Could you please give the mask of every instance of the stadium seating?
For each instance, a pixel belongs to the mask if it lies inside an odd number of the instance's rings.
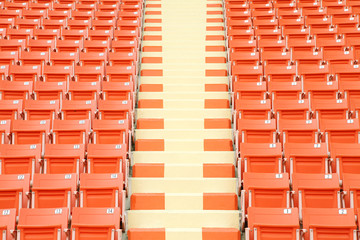
[[[360,4],[359,0],[207,0],[190,1],[168,0],[9,0],[0,2],[0,228],[2,239],[93,239],[166,240],[176,239],[235,240],[246,239],[359,240],[360,138]],[[126,209],[128,199],[130,208]]]

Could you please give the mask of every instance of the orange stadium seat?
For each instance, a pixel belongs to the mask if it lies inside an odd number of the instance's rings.
[[[331,161],[333,172],[336,172],[340,178],[340,182],[342,181],[344,173],[345,174],[359,174],[360,172],[359,164],[360,162],[360,157],[359,144],[336,143],[331,145]]]
[[[109,82],[106,81],[102,82],[102,91],[101,95],[103,100],[132,100],[133,96],[132,92],[134,88],[134,83],[132,82]]]
[[[42,172],[46,174],[67,174],[76,173],[78,177],[84,172],[85,152],[85,146],[82,144],[45,144],[45,150],[42,167],[43,171]]]
[[[20,175],[12,174],[2,174],[0,177],[0,205],[1,209],[14,209],[17,216],[19,209],[24,208],[28,208],[30,203],[29,197],[30,185],[30,174],[24,174]]]
[[[121,239],[121,228],[119,219],[121,218],[121,212],[120,208],[74,208],[73,211],[71,228],[72,230],[72,239],[84,240],[96,235],[97,239]]]
[[[74,67],[77,62],[78,64],[79,58],[79,54],[76,52],[52,52],[50,61],[52,66],[72,66]]]
[[[360,132],[359,119],[324,119],[324,120],[320,122],[320,130],[324,133],[323,137],[324,137],[323,141],[327,141],[330,145],[336,143],[360,143],[360,137],[359,139]]]
[[[81,179],[80,188],[80,207],[89,208],[93,207],[98,208],[120,207],[121,215],[123,219],[125,208],[125,191],[121,189],[123,189],[123,177],[121,173],[114,173],[110,174],[81,174],[80,179]],[[99,195],[101,195],[101,199],[99,199]]]
[[[11,120],[0,120],[0,138],[1,136],[0,144],[9,144],[10,140],[10,134]]]
[[[303,209],[311,209],[313,210],[317,208],[340,208],[342,204],[341,199],[339,181],[337,174],[316,174],[298,173],[294,173],[292,177],[292,185],[294,193],[293,198],[295,207],[299,207],[300,218],[301,218]],[[321,197],[321,201],[317,200]]]
[[[359,205],[359,196],[358,191],[360,190],[359,181],[359,175],[357,174],[344,174],[343,176],[342,185],[344,200],[344,207],[354,209],[355,212],[358,213]]]
[[[243,181],[244,186],[244,190],[242,190],[241,195],[242,200],[245,205],[241,208],[247,213],[248,207],[273,208],[290,208],[290,198],[289,179],[289,175],[286,173],[253,173],[245,172]]]
[[[338,85],[338,81],[334,80],[336,81],[325,81],[313,82],[306,84],[304,84],[304,92],[308,92],[308,98],[310,99],[312,108],[317,105],[318,100],[330,99],[337,99],[340,97]]]
[[[28,39],[33,37],[33,30],[31,29],[13,29],[9,28],[8,30],[7,28],[7,38],[13,40],[22,40],[26,41]]]
[[[114,30],[114,35],[113,35],[115,40],[116,40],[115,42],[120,40],[124,40],[135,41],[139,35],[139,30]]]
[[[236,101],[234,100],[240,99],[245,100],[243,99],[254,100],[266,100],[267,96],[267,94],[266,90],[267,86],[266,82],[262,81],[258,82],[235,82],[233,86],[233,92],[234,98],[233,102],[236,109]]]
[[[0,52],[0,63],[4,65],[10,65],[18,63],[19,59],[18,51],[4,51]]]
[[[13,119],[11,128],[12,138],[12,144],[40,144],[44,145],[44,144],[49,142],[49,137],[51,125],[50,120],[25,120],[27,121],[19,120],[14,120]]]
[[[0,103],[0,119],[3,120],[14,120],[21,119],[21,117],[23,106],[23,101],[21,100],[1,100]]]
[[[93,123],[93,137],[92,142],[95,144],[124,144],[128,145],[131,141],[131,134],[129,134],[129,127],[127,121],[123,120],[94,120]]]
[[[280,99],[283,100],[283,99],[290,100],[298,100],[303,98],[302,85],[301,81],[269,81],[268,84],[268,90],[271,95],[273,101],[276,100],[276,101]]]
[[[0,154],[2,160],[1,163],[1,168],[2,174],[23,174],[27,173],[32,174],[41,172],[40,171],[41,149],[41,145],[37,144],[31,145],[19,144],[15,145],[5,144],[0,146],[1,150]]]
[[[35,40],[35,39],[29,39],[28,42],[27,46],[27,50],[35,52],[36,51],[44,52],[48,51],[52,52],[55,48],[55,40],[39,39]],[[48,36],[47,34],[46,36]],[[34,37],[36,38],[36,36]]]
[[[278,122],[279,127],[277,128],[280,133],[280,141],[283,143],[319,143],[319,127],[318,122],[314,119],[308,120],[286,119],[280,119]]]
[[[58,100],[62,101],[65,98],[67,85],[66,82],[50,82],[37,81],[34,85],[34,100]]]
[[[243,169],[244,172],[269,173],[279,173],[283,172],[283,164],[281,144],[279,143],[274,144],[258,143],[240,143],[240,158],[239,162],[238,167]]]
[[[239,65],[241,66],[234,66],[232,71],[233,77],[233,82],[240,81],[253,81],[258,82],[263,80],[263,76],[264,74],[262,66],[243,66]]]
[[[68,87],[68,99],[71,100],[97,100],[99,96],[100,88],[100,82],[78,82],[70,81]]]
[[[106,79],[107,81],[116,82],[127,82],[131,81],[136,83],[135,68],[135,66],[107,66],[106,69]]]
[[[135,65],[136,61],[137,62],[136,56],[137,55],[132,52],[109,52],[108,56],[109,58],[109,65],[112,66],[118,66],[116,65],[123,66],[130,66]]]
[[[354,210],[352,209],[326,208],[317,209],[303,209],[303,229],[305,229],[304,238],[305,240],[316,239],[328,239],[330,238],[355,240],[357,237],[356,230],[357,226],[356,226]]]
[[[87,52],[105,53],[110,49],[111,49],[111,41],[96,40],[92,40],[90,41],[84,41],[84,51]]]
[[[22,17],[25,19],[39,19],[46,18],[47,16],[47,12],[43,10],[39,9],[33,9],[34,5],[29,2],[27,9],[23,9],[22,12]]]
[[[77,186],[77,179],[76,174],[35,174],[33,180],[31,196],[31,202],[32,208],[60,208],[65,207],[71,210],[72,208],[76,206],[75,198]]]
[[[83,41],[77,40],[58,40],[56,43],[56,49],[60,52],[77,52],[83,48]]]
[[[242,52],[235,52],[230,54],[229,56],[231,63],[232,67],[238,65],[243,65],[258,66],[260,62],[260,56],[258,52],[245,52],[240,51]]]
[[[65,20],[71,17],[71,11],[67,10],[48,10],[48,18],[52,20]]]
[[[83,66],[105,66],[105,65],[107,61],[107,54],[106,54],[103,52],[97,53],[99,52],[81,52],[80,54],[79,61],[82,67]]]
[[[23,66],[15,65],[11,65],[9,68],[9,72],[10,80],[13,81],[31,82],[38,81],[40,76],[41,76],[41,66],[39,65],[32,65],[28,66],[28,65]]]
[[[23,39],[16,39],[10,40],[4,39],[0,39],[0,50],[3,51],[20,51],[25,49],[26,41]]]
[[[68,29],[73,30],[86,30],[90,29],[91,25],[91,21],[87,20],[74,20],[70,19],[67,21],[67,25]]]
[[[318,99],[314,105],[313,103],[312,109],[315,113],[313,114],[316,114],[316,118],[321,120],[328,119],[345,119],[349,116],[348,103],[345,99]]]
[[[287,51],[269,51],[265,52],[262,52],[261,54],[261,58],[265,65],[287,65],[289,66],[291,62],[291,52]]]
[[[133,104],[131,101],[125,100],[121,101],[117,100],[99,100],[98,105],[98,118],[102,120],[116,120],[123,119],[121,120],[127,119],[131,123],[133,120],[133,114],[132,110],[133,108]]]
[[[76,5],[76,11],[72,11],[72,18],[75,20],[88,20],[90,21],[93,17],[94,16],[95,4],[84,4],[80,3]],[[81,5],[83,6],[80,6]]]
[[[3,239],[8,240],[14,239],[15,234],[16,216],[16,210],[14,209],[4,209],[0,215],[0,223],[2,227],[1,228]]]
[[[53,123],[52,142],[52,143],[57,144],[87,144],[89,139],[90,125],[90,120],[63,120],[55,119]]]
[[[128,150],[129,148],[124,144],[90,144],[88,145],[87,164],[87,173],[123,173],[124,179],[124,185],[126,189],[127,183],[129,171],[129,162],[127,158]]]
[[[88,119],[90,120],[95,119],[97,105],[96,101],[92,100],[67,100],[62,102],[61,117],[62,120],[77,120]]]
[[[23,112],[24,116],[24,120],[51,120],[51,121],[58,118],[58,116],[60,109],[60,101],[58,100],[25,100],[24,103],[24,110]]]
[[[68,235],[68,230],[69,210],[66,208],[54,208],[32,209],[28,209],[24,208],[20,210],[18,227],[17,234],[22,239],[29,239],[33,238],[37,239],[42,237],[50,239],[66,239],[66,235]]]
[[[310,143],[285,143],[284,146],[284,152],[285,158],[284,158],[286,166],[286,172],[289,172],[291,177],[293,173],[331,173],[329,169],[330,165],[329,164],[329,157],[326,144],[314,143],[316,144]]]
[[[40,27],[40,23],[39,19],[28,19],[16,18],[14,23],[18,29],[31,29],[38,28]]]
[[[245,239],[250,240],[266,238],[272,238],[277,239],[281,238],[294,239],[300,239],[300,235],[299,214],[297,208],[264,208],[250,207],[248,210],[248,226],[245,230]]]
[[[246,143],[276,143],[277,139],[277,137],[275,119],[267,120],[240,119],[238,119],[239,142]]]
[[[94,40],[107,41],[113,38],[113,31],[111,30],[89,30],[88,33],[88,39],[90,40]]]
[[[84,39],[88,37],[88,30],[74,30],[66,29],[62,31],[62,40],[67,40],[80,41],[84,41]]]
[[[100,82],[103,80],[104,72],[104,68],[101,66],[75,66],[74,71],[74,75],[75,81],[82,82]]]
[[[297,100],[289,99],[274,99],[273,102],[273,111],[278,121],[287,119],[296,120],[306,120],[310,119],[311,115],[310,108],[310,104],[308,99],[301,99]],[[285,91],[284,94],[286,96],[290,93]],[[297,93],[294,91],[295,94],[292,95],[294,95]]]
[[[271,103],[270,99],[262,100],[235,99],[235,111],[236,117],[240,119],[263,119],[261,120],[270,119],[271,117]]]

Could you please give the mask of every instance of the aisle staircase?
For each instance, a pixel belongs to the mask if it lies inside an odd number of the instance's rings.
[[[132,169],[133,175],[129,182],[131,198],[130,209],[127,213],[128,238],[132,240],[141,239],[164,239],[168,240],[181,239],[239,239],[239,217],[237,187],[237,181],[235,177],[235,155],[233,149],[233,135],[231,125],[230,97],[228,87],[225,38],[222,0],[189,0],[185,1],[165,0],[146,1],[144,30],[143,34],[140,84],[136,114],[137,122],[135,133],[135,150],[133,154]]]

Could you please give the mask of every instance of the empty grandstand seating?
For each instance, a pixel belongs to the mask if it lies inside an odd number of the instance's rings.
[[[0,2],[0,132],[1,136],[0,153],[0,210],[2,239],[38,239],[42,238],[63,240],[68,239],[121,239],[125,224],[125,199],[129,174],[129,164],[133,127],[133,111],[135,104],[134,93],[137,89],[136,76],[139,71],[138,59],[142,24],[144,2],[140,0],[106,1],[43,1],[16,1]],[[109,200],[96,200],[101,195]]]
[[[243,215],[243,225],[247,221],[248,226],[245,230],[245,239],[357,239],[355,216],[358,206],[357,192],[359,148],[359,68],[358,64],[359,18],[358,3],[351,1],[242,1],[225,0],[229,67],[231,71],[234,117],[238,155],[238,174],[242,185],[243,206],[252,206],[244,210],[247,215]],[[286,206],[256,206],[255,177],[262,190],[272,191],[276,185],[269,183],[269,174],[288,174],[291,193],[288,198],[292,202]],[[270,127],[271,121],[276,119],[276,127]],[[276,194],[268,193],[268,199],[275,198]],[[268,121],[268,127],[259,120]],[[264,201],[265,205],[273,201]],[[253,133],[253,138],[246,132]],[[270,138],[271,131],[275,137]]]
[[[124,0],[0,0],[0,231],[3,240],[30,239],[115,240],[170,239],[238,240],[242,239],[359,240],[360,194],[360,0],[354,0]]]

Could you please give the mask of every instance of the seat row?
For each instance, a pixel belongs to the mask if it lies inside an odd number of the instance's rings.
[[[35,12],[39,10],[74,10],[86,12],[93,10],[98,11],[99,13],[108,11],[116,9],[119,9],[121,5],[126,8],[130,5],[135,5],[139,4],[139,1],[132,1],[126,0],[121,2],[112,0],[97,1],[88,0],[83,2],[85,3],[81,3],[81,1],[55,1],[57,2],[50,1],[46,2],[26,1],[21,2],[17,1],[4,1],[0,2],[0,6],[4,9],[11,10],[22,10],[22,16],[26,18],[29,14],[29,16],[33,15],[30,10]],[[143,7],[140,1],[140,7]]]
[[[275,82],[293,82],[297,80],[302,80],[305,82],[327,82],[331,80],[339,79],[341,82],[346,81],[352,81],[356,85],[357,75],[360,71],[358,64],[352,64],[352,61],[348,59],[338,59],[341,57],[334,59],[335,63],[331,64],[321,64],[321,60],[315,58],[311,59],[312,58],[299,59],[294,63],[288,64],[292,62],[285,58],[281,59],[267,58],[262,65],[259,64],[258,59],[250,58],[253,55],[245,56],[249,54],[234,54],[232,60],[233,60],[231,73],[233,76],[233,81],[242,81],[246,82],[253,81],[258,82],[264,80]],[[348,76],[348,78],[341,79],[342,76]],[[271,53],[275,54],[277,53],[271,52]]]
[[[249,7],[252,9],[260,10],[272,8],[278,9],[295,8],[295,7],[302,8],[310,8],[308,9],[319,7],[328,7],[332,8],[344,6],[353,7],[359,6],[359,1],[355,0],[333,1],[329,0],[322,1],[318,0],[313,0],[309,1],[305,0],[293,0],[289,1],[273,0],[269,0],[261,1],[263,0],[246,1],[233,0],[229,1],[225,1],[225,6],[226,10],[231,9],[231,6],[236,5],[240,7]]]
[[[106,12],[109,12],[108,17],[113,15],[112,11],[117,11],[120,9],[125,12],[135,12],[143,9],[143,3],[139,1],[133,1],[129,0],[121,1],[103,1],[90,0],[86,1],[70,1],[66,2],[44,1],[43,2],[27,1],[18,2],[2,1],[0,6],[2,11],[6,14],[3,15],[7,17],[12,17],[17,16],[26,18],[43,17],[47,9],[51,13],[48,17],[60,17],[67,14],[70,14],[71,11],[82,12],[96,11],[99,17],[104,17]],[[56,16],[55,12],[59,12]]]
[[[128,29],[108,30],[89,30],[85,29],[75,30],[66,29],[61,31],[60,30],[63,24],[59,27],[57,23],[56,27],[45,28],[45,30],[40,30],[35,32],[35,38],[50,40],[54,39],[57,36],[64,40],[76,40],[81,41],[85,39],[88,40],[98,40],[105,41],[111,39],[118,40],[131,37],[132,38],[140,33],[138,30],[139,26],[135,26]],[[34,31],[31,29],[20,29],[2,28],[3,36],[6,36],[7,40],[26,40],[34,37]]]
[[[50,174],[77,174],[77,181],[80,174],[85,173],[105,174],[116,173],[121,174],[122,181],[122,185],[126,191],[128,186],[129,164],[129,150],[125,144],[88,144],[87,146],[83,144],[44,144],[46,145],[34,144],[30,145],[26,144],[2,144],[0,147],[2,151],[0,155],[1,159],[1,172],[4,176],[14,174],[30,174],[30,178],[33,179],[34,175],[39,173]]]
[[[278,143],[267,144],[255,143],[241,143],[240,152],[240,157],[238,161],[238,173],[240,181],[245,181],[244,177],[244,173],[259,173],[259,177],[263,173],[288,173],[291,182],[293,179],[293,174],[297,173],[306,174],[329,174],[336,173],[340,180],[340,185],[342,185],[345,174],[352,174],[356,176],[360,174],[359,168],[360,164],[360,160],[359,143],[333,143],[329,149],[325,143],[297,143],[291,142],[282,144]]]
[[[101,59],[107,54],[109,58],[115,58],[119,57],[134,61],[137,61],[138,44],[136,40],[128,40],[108,41],[88,40],[84,41],[76,40],[35,40],[31,39],[27,41],[23,40],[8,40],[0,39],[1,59],[1,64],[11,64],[18,63],[19,58],[23,57],[27,58],[31,57],[46,60],[44,56],[48,57],[51,64],[56,65],[72,65],[73,62],[78,62],[80,53],[78,52],[99,53],[103,53],[104,56],[101,55],[97,56]],[[128,38],[135,38],[133,35]],[[122,52],[123,56],[120,55]]]
[[[284,119],[289,120],[314,120],[314,122],[321,121],[318,123],[321,127],[323,120],[331,119],[336,120],[343,120],[344,124],[349,119],[355,119],[350,121],[356,121],[357,115],[358,117],[359,104],[358,98],[350,99],[350,104],[348,104],[348,99],[336,98],[337,90],[333,96],[331,90],[321,92],[317,89],[310,92],[309,97],[312,100],[306,99],[293,99],[289,97],[289,99],[279,97],[273,100],[267,99],[260,100],[254,99],[235,99],[233,116],[234,120],[241,119],[266,120],[277,119],[277,123]],[[273,94],[284,93],[285,91],[289,94],[297,94],[289,88],[284,91],[274,91]],[[241,94],[257,93],[256,91],[250,91],[242,90]],[[257,92],[261,95],[261,91]]]
[[[244,173],[244,190],[242,190],[242,206],[248,219],[249,227],[252,232],[247,232],[255,235],[253,222],[265,226],[271,218],[266,218],[267,214],[275,219],[276,223],[276,227],[268,226],[270,234],[276,236],[275,234],[283,234],[289,230],[284,229],[285,223],[280,215],[287,216],[287,220],[291,219],[291,215],[296,218],[291,221],[291,228],[299,225],[301,220],[305,229],[309,231],[308,226],[311,219],[319,224],[317,228],[313,229],[314,232],[319,231],[320,236],[327,228],[327,236],[335,236],[341,232],[343,239],[358,239],[357,235],[352,232],[357,229],[356,219],[353,215],[358,214],[358,198],[355,193],[359,190],[359,175],[353,174],[344,175],[343,186],[341,190],[337,174],[306,174],[294,173],[291,184],[286,173],[277,174],[271,173]],[[309,238],[309,232],[303,232],[305,239],[327,239],[317,235]],[[350,219],[344,223],[338,215],[347,215]],[[264,234],[266,230],[259,227],[259,234]],[[290,231],[295,237],[295,228]],[[322,222],[318,221],[322,218]]]
[[[11,18],[0,21],[0,26],[3,32],[7,37],[9,39],[17,39],[27,37],[33,37],[37,35],[45,33],[46,30],[61,30],[60,32],[61,36],[68,37],[72,37],[76,36],[78,38],[81,36],[75,34],[84,32],[84,37],[94,37],[102,33],[107,36],[113,38],[114,36],[114,29],[121,30],[133,30],[135,31],[137,27],[141,27],[141,23],[137,20],[91,20],[93,21],[85,20],[46,20],[30,19],[12,20]],[[37,31],[34,35],[34,29],[40,29]]]
[[[71,66],[72,74],[74,74],[74,70],[75,66],[101,66],[105,67],[106,65],[131,67],[136,64],[137,60],[135,52],[131,54],[127,52],[80,52],[80,55],[76,52],[72,53],[64,52],[44,52],[32,51],[30,52],[26,51],[22,51],[18,56],[16,52],[0,52],[0,60],[6,75],[11,74],[11,70],[13,71],[16,70],[17,66],[33,66],[40,65],[45,72],[45,64],[48,66],[46,70],[49,71],[52,69],[51,66]],[[6,73],[6,70],[10,71],[10,72]],[[124,44],[123,48],[127,47]],[[10,64],[9,66],[5,64]]]
[[[50,120],[11,120],[2,120],[1,125],[2,133],[4,133],[4,142],[10,142],[13,144],[43,144],[47,143],[60,144],[88,144],[88,142],[102,144],[126,144],[128,147],[131,143],[131,137],[132,133],[129,126],[129,122],[125,120],[102,120],[94,119],[91,124],[90,119],[80,120],[64,120],[56,119],[51,122]],[[10,133],[7,138],[6,133]]]
[[[96,82],[100,85],[103,80],[114,82],[132,82],[136,83],[136,66],[92,66],[94,65],[78,66],[73,67],[71,66],[49,66],[45,65],[42,69],[41,65],[11,65],[8,67],[4,64],[1,70],[2,70],[2,75],[4,79],[6,78],[14,82],[20,82],[24,85],[28,86],[30,84],[40,80],[48,82],[68,82],[70,79],[79,82]],[[4,80],[0,83],[5,86],[8,85],[17,84]]]
[[[125,201],[128,190],[129,164],[131,155],[133,128],[134,93],[137,87],[138,62],[143,10],[143,2],[137,0],[65,1],[41,1],[33,2],[18,0],[10,2],[1,2],[0,19],[0,67],[3,79],[0,83],[0,141],[0,222],[3,239],[91,239],[121,239],[125,226]]]
[[[81,207],[100,208],[113,207],[120,208],[121,215],[123,220],[125,208],[125,193],[122,173],[93,174],[81,173],[79,177],[77,174],[39,174],[35,173],[32,177],[30,174],[4,174],[0,176],[0,189],[2,190],[0,196],[1,201],[0,206],[1,209],[17,208],[17,214],[21,208],[60,208],[65,207],[69,209],[71,214],[73,207]],[[99,199],[98,195],[101,195],[101,199]]]
[[[73,18],[80,17],[84,18],[87,17],[94,17],[98,19],[108,19],[112,17],[127,17],[133,15],[137,15],[130,11],[136,8],[141,10],[143,7],[143,5],[137,1],[126,1],[120,2],[114,1],[110,4],[105,4],[94,1],[93,3],[61,3],[57,2],[39,3],[29,1],[20,3],[13,2],[9,2],[5,1],[0,3],[1,11],[6,13],[3,15],[6,17],[20,17],[25,19],[29,19],[50,18],[57,19],[64,16]],[[141,15],[141,12],[137,14]],[[7,10],[6,12],[3,10]],[[134,6],[139,5],[136,7]]]
[[[354,209],[344,208],[304,208],[301,212],[303,221],[300,221],[298,208],[262,208],[248,207],[248,225],[245,229],[245,240],[251,240],[260,239],[268,237],[278,239],[279,237],[283,237],[287,239],[301,239],[305,240],[322,239],[329,239],[329,237],[333,237],[337,239],[358,240],[358,226],[357,222],[358,214],[354,214]]]
[[[359,199],[355,192],[360,190],[359,181],[360,178],[358,174],[344,174],[342,181],[342,188],[340,187],[339,176],[335,173],[293,173],[290,179],[288,173],[265,173],[243,172],[243,190],[241,191],[244,214],[247,214],[247,207],[283,208],[298,207],[300,212],[303,208],[355,208],[357,213]],[[301,220],[301,212],[300,213]]]
[[[314,144],[321,143],[330,151],[333,144],[341,143],[354,144],[360,143],[359,119],[343,120],[332,120],[328,119],[323,121],[320,130],[316,121],[310,120],[280,120],[278,128],[276,127],[275,120],[263,120],[241,119],[237,121],[237,130],[235,133],[235,144],[237,153],[242,151],[241,144],[246,143],[260,144],[270,144],[270,148],[274,148],[278,142],[283,144],[290,143],[306,143],[310,145],[310,149],[313,148],[310,144]],[[316,144],[314,148],[318,148]]]
[[[315,6],[311,8],[297,8],[290,3],[284,8],[272,8],[252,9],[247,6],[242,5],[230,4],[226,14],[226,18],[228,26],[236,26],[238,23],[244,26],[251,21],[254,26],[262,25],[268,21],[268,25],[273,25],[277,23],[281,26],[296,26],[304,24],[305,20],[305,25],[324,24],[329,24],[329,20],[332,25],[348,23],[346,24],[355,24],[359,22],[358,15],[359,13],[357,8],[349,6],[339,5],[332,8],[331,6],[327,7]],[[273,20],[269,24],[268,20]],[[243,21],[245,20],[250,20],[247,22]],[[322,22],[318,21],[322,19]]]
[[[253,100],[265,100],[270,99],[270,105],[272,102],[273,109],[278,107],[276,106],[282,106],[285,110],[287,106],[283,104],[283,100],[292,100],[293,102],[289,102],[290,105],[295,105],[296,101],[303,104],[302,100],[307,101],[304,106],[306,108],[310,106],[313,108],[322,95],[324,99],[335,99],[347,101],[351,110],[356,110],[358,95],[359,84],[355,81],[348,81],[341,79],[340,84],[338,80],[330,81],[294,81],[278,82],[274,81],[244,82],[236,81],[232,87],[234,94],[233,98],[234,107],[237,107],[237,101],[242,102]],[[280,77],[281,73],[277,74],[274,74],[273,77]],[[349,72],[346,76],[350,76]],[[354,74],[355,80],[357,76]]]
[[[24,208],[20,209],[19,214],[18,222],[16,225],[16,209],[1,209],[0,220],[3,239],[9,240],[16,239],[29,239],[33,238],[38,239],[40,236],[47,239],[55,239],[59,240],[72,239],[89,239],[89,236],[93,236],[96,235],[98,239],[114,239],[121,240],[122,228],[119,218],[121,218],[120,208],[81,208],[75,207],[71,216],[68,208],[46,208],[30,209]]]
[[[352,202],[357,200],[347,193],[356,191],[359,177],[359,120],[357,116],[357,90],[358,76],[357,57],[358,11],[355,1],[264,1],[260,0],[250,1],[225,0],[226,15],[228,58],[231,62],[230,68],[231,88],[233,95],[233,117],[239,184],[243,214],[241,222],[247,239],[331,239],[358,239],[357,232],[358,227],[356,217],[357,209]]]
[[[352,60],[356,60],[358,52],[358,44],[356,41],[360,38],[351,38],[340,36],[338,39],[335,35],[331,36],[327,39],[322,39],[318,37],[312,37],[309,35],[304,35],[302,38],[294,39],[287,37],[284,41],[281,36],[270,38],[262,38],[257,40],[251,39],[234,39],[229,41],[230,53],[239,52],[260,52],[260,56],[267,54],[263,57],[269,58],[269,52],[273,52],[283,56],[284,60],[290,57],[287,52],[289,52],[294,55],[291,59],[294,61],[299,59],[307,53],[308,60],[321,60],[321,55],[326,60],[331,57],[334,58],[333,53],[338,53],[344,55],[351,55]],[[325,50],[331,50],[327,52],[321,53]],[[240,46],[241,42],[244,46]],[[348,56],[347,60],[351,60]],[[307,52],[302,54],[302,51]],[[341,57],[345,60],[344,56]]]
[[[107,120],[109,125],[123,125],[122,128],[132,129],[133,121],[133,100],[98,100],[98,104],[96,100],[67,100],[63,101],[55,100],[26,100],[23,105],[21,100],[0,100],[0,120],[14,120],[12,121],[30,120],[34,122],[29,125],[45,124],[46,120],[52,127],[56,121],[78,121],[87,120],[92,127],[97,120],[98,124],[99,125]],[[81,98],[85,92],[81,92],[68,93],[75,96],[79,94]],[[10,121],[1,124],[5,126],[10,125]],[[21,121],[17,123],[21,126]]]
[[[70,106],[71,100],[78,100],[81,102],[72,102],[82,108],[79,106],[89,105],[86,108],[96,109],[96,101],[99,99],[116,101],[117,100],[122,100],[122,102],[118,102],[119,105],[125,105],[129,106],[129,110],[132,109],[132,103],[126,101],[134,99],[132,91],[135,85],[131,82],[87,82],[83,83],[75,82],[69,82],[69,85],[65,82],[45,82],[37,81],[33,84],[30,82],[13,82],[5,81],[1,84],[1,106],[6,106],[14,109],[23,109],[21,100],[30,99],[27,103],[34,106],[38,105],[40,107],[34,107],[39,109],[44,108],[52,109],[53,107],[47,107],[45,106],[57,104],[58,103],[52,101],[58,100],[63,109],[66,109],[66,105]],[[66,98],[70,100],[63,104],[62,100],[66,100]],[[10,118],[5,118],[1,117],[1,119],[8,119]],[[37,102],[31,100],[32,99],[36,100]],[[104,101],[103,104],[107,104]],[[110,104],[112,102],[106,102]]]
[[[334,67],[344,65],[357,66],[357,51],[354,51],[354,48],[347,48],[338,44],[330,44],[327,46],[322,46],[319,48],[305,44],[303,47],[299,46],[299,50],[295,47],[288,49],[280,47],[277,50],[275,46],[267,48],[268,47],[262,48],[258,51],[241,51],[241,46],[230,41],[230,44],[233,44],[229,52],[229,58],[232,68],[238,65],[252,65],[256,66],[263,65],[266,67],[270,65],[281,65],[292,68],[298,69],[307,65],[329,65],[329,70],[332,71]],[[266,40],[270,43],[279,43],[275,40]],[[322,45],[326,45],[326,41],[321,41]]]

